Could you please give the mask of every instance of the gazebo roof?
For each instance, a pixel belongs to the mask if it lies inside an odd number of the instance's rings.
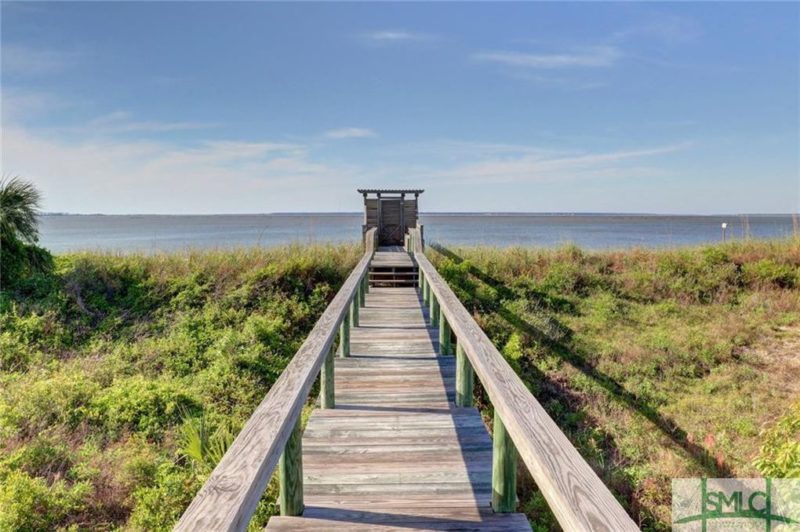
[[[357,189],[358,192],[362,194],[369,194],[373,193],[378,194],[420,194],[424,192],[424,189]]]

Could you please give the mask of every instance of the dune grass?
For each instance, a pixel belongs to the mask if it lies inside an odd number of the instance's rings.
[[[356,245],[190,252],[158,255],[69,254],[57,257],[54,272],[38,275],[0,295],[0,530],[106,529],[169,530],[240,428],[293,355],[362,252]],[[553,250],[431,247],[429,255],[493,341],[575,445],[644,529],[668,529],[671,477],[751,475],[798,476],[800,456],[800,241],[735,243],[684,249],[586,252],[572,246]],[[539,530],[557,527],[531,480],[520,471],[520,506]],[[275,509],[275,485],[269,487],[251,528],[262,526]],[[489,413],[485,395],[478,389],[481,406]]]
[[[462,301],[554,419],[644,529],[663,530],[670,528],[670,478],[708,476],[797,476],[800,465],[800,291],[800,240],[747,242],[669,250],[586,252],[570,245],[556,250],[433,247],[429,255]],[[530,477],[521,473],[521,506],[537,527],[544,530],[558,528]]]
[[[72,254],[58,257],[54,273],[31,278],[13,293],[3,292],[0,302],[0,530],[101,529],[168,530],[178,518],[236,433],[280,374],[360,256],[358,246],[295,246],[268,250],[250,249],[155,255]],[[274,485],[265,497],[252,528],[262,527],[274,508]]]

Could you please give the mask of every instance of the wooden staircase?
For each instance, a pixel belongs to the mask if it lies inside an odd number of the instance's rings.
[[[418,285],[418,267],[413,257],[399,246],[381,246],[375,254],[369,270],[369,283],[371,287],[412,287]]]

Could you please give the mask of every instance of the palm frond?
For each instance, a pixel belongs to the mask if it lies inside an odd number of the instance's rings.
[[[0,178],[0,238],[4,241],[15,239],[31,244],[38,241],[38,217],[42,199],[41,194],[32,183],[26,181],[17,176]]]

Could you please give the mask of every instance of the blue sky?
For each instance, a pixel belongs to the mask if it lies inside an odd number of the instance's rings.
[[[360,210],[356,186],[425,187],[422,209],[432,211],[632,212],[689,213],[797,212],[799,198],[798,160],[800,7],[797,3],[506,3],[502,4],[170,3],[2,3],[2,172],[32,178],[44,190],[46,211],[124,213],[210,213]]]

